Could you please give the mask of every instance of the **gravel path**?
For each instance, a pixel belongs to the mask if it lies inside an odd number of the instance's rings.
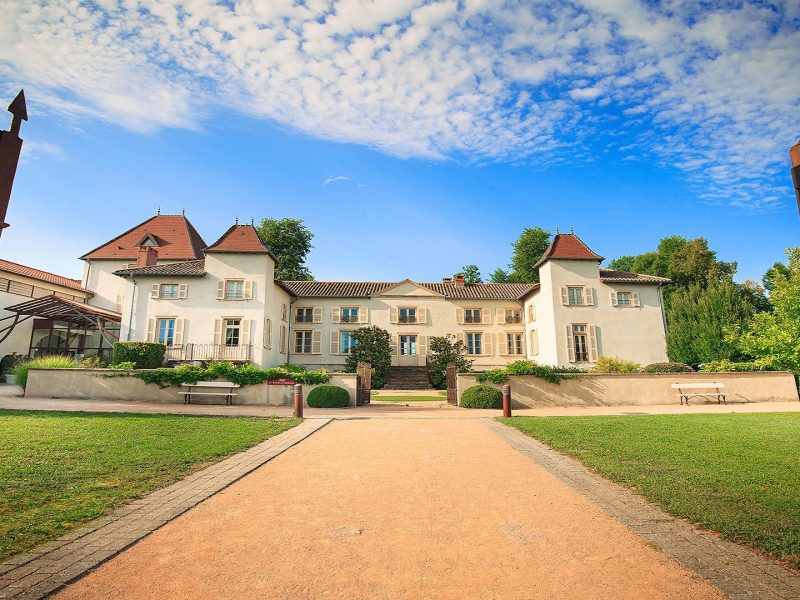
[[[413,420],[337,420],[223,491],[169,523],[60,593],[59,598],[392,598],[646,598],[724,598],[717,591],[512,448],[479,421],[455,419]]]

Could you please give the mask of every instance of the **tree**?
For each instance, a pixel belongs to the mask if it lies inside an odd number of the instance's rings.
[[[766,272],[762,279],[763,286],[767,291],[771,291],[773,287],[773,281],[776,275],[780,274],[785,277],[789,277],[789,268],[784,264],[780,262],[775,262],[771,268]]]
[[[376,326],[361,327],[352,332],[351,336],[355,344],[347,355],[345,366],[347,372],[356,372],[358,363],[369,363],[372,368],[372,388],[381,389],[386,383],[391,365],[391,337],[388,331]]]
[[[304,225],[302,220],[286,218],[280,219],[264,218],[257,229],[265,243],[278,258],[278,263],[275,270],[275,280],[297,280],[308,281],[313,280],[313,276],[305,265],[306,257],[312,248],[313,233]]]
[[[746,356],[737,345],[726,338],[726,331],[731,326],[740,326],[747,322],[753,314],[753,306],[735,283],[730,278],[709,282],[706,287],[696,282],[674,293],[667,311],[667,350],[670,360],[695,365],[715,360],[743,360]]]
[[[448,364],[455,363],[458,372],[466,372],[471,369],[473,361],[466,358],[466,347],[463,341],[457,341],[453,335],[449,334],[445,336],[433,336],[429,338],[428,362],[431,382],[436,389],[446,389],[446,368]]]
[[[633,266],[637,256],[631,255],[625,255],[613,260],[609,262],[608,267],[609,269],[627,272],[633,272]]]
[[[498,268],[490,274],[490,283],[509,283],[509,276],[507,272],[500,268]]]
[[[465,283],[471,284],[482,283],[482,280],[479,268],[475,264],[471,264],[463,267],[459,274],[463,276]]]
[[[512,244],[513,252],[510,264],[511,272],[508,280],[515,283],[539,283],[539,277],[538,268],[534,266],[542,257],[550,242],[551,233],[537,226],[537,227],[523,229],[517,241]]]
[[[785,272],[781,269],[774,270],[770,277],[770,302],[773,308],[773,312],[761,312],[754,315],[750,321],[742,325],[729,328],[727,340],[737,346],[741,353],[752,356],[759,366],[768,368],[789,370],[800,375],[800,287],[800,248],[795,247],[786,251],[789,259]]]

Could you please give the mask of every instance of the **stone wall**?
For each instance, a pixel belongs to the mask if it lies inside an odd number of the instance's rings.
[[[690,373],[582,374],[575,378],[564,379],[558,384],[549,383],[540,378],[532,376],[511,376],[508,381],[511,385],[513,406],[520,408],[531,408],[555,406],[636,406],[680,403],[676,390],[671,388],[671,384],[681,382],[723,382],[728,403],[757,402],[798,401],[798,391],[793,373],[786,372],[740,372],[736,373]],[[457,385],[459,405],[463,390],[477,384],[476,376],[472,374],[458,374]],[[695,398],[690,401],[693,405],[709,401],[702,398]],[[499,389],[502,385],[488,384]]]
[[[109,377],[110,373],[119,375],[119,371],[107,369],[30,369],[25,393],[26,397],[37,398],[97,399],[165,403],[183,403],[183,397],[180,387],[170,386],[163,389],[154,384],[148,384],[136,377]],[[271,385],[265,383],[245,386],[236,390],[237,395],[234,399],[234,404],[260,405],[291,405],[293,401],[293,385]],[[356,374],[332,374],[328,385],[338,386],[348,390],[351,406],[355,406],[356,396]],[[192,401],[198,403],[224,403],[224,397],[198,397]],[[308,397],[309,392],[317,386],[303,384],[304,398]]]

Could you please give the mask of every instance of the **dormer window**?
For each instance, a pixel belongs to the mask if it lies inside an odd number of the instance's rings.
[[[138,242],[137,246],[142,247],[142,246],[147,247],[159,247],[160,245],[156,239],[153,235],[148,233]]]

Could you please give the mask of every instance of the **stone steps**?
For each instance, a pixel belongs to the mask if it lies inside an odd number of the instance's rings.
[[[433,389],[428,379],[427,367],[391,367],[386,385],[386,389],[411,390],[420,390]]]

